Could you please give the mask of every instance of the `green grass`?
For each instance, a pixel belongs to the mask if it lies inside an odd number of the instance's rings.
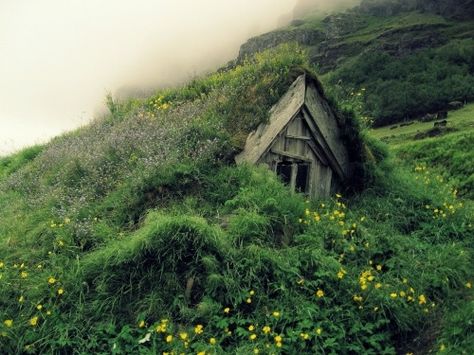
[[[448,127],[455,128],[455,132],[436,137],[419,140],[414,140],[414,135],[430,130],[433,126],[432,122],[424,123],[416,122],[412,125],[395,129],[388,127],[382,127],[370,131],[372,136],[382,139],[389,144],[391,150],[396,157],[397,165],[409,167],[421,173],[420,180],[429,184],[431,179],[435,179],[440,182],[448,181],[456,187],[455,191],[466,199],[468,199],[466,203],[471,206],[474,198],[474,170],[472,162],[474,161],[474,105],[470,104],[459,110],[450,112],[448,119],[449,123]],[[426,351],[426,343],[436,344],[431,349],[438,353],[469,354],[474,350],[474,340],[471,334],[474,291],[472,289],[474,276],[471,271],[470,279],[465,284],[465,291],[458,302],[451,305],[445,304],[442,311],[430,327],[413,342],[415,346],[411,349],[414,353]],[[469,225],[472,225],[473,214],[471,214]]]
[[[24,149],[16,154],[5,157],[0,157],[0,181],[8,176],[18,170],[36,157],[42,151],[43,147],[41,146],[35,146]]]
[[[340,115],[355,153],[361,187],[324,200],[308,200],[305,196],[293,193],[270,171],[263,167],[235,166],[232,159],[250,130],[268,118],[268,110],[307,65],[305,53],[295,46],[287,45],[257,55],[238,67],[200,78],[183,87],[160,91],[148,99],[117,102],[109,98],[110,115],[74,132],[57,138],[31,154],[25,151],[3,160],[0,195],[0,352],[13,354],[34,353],[124,353],[151,354],[169,352],[225,354],[268,353],[344,353],[391,354],[416,348],[416,339],[451,306],[466,307],[461,301],[466,295],[466,284],[472,280],[473,243],[472,206],[452,192],[456,186],[420,169],[387,158],[383,147],[366,136],[355,117]],[[463,324],[463,317],[453,315],[447,322]],[[469,351],[468,336],[460,346]]]
[[[390,144],[392,150],[400,160],[400,163],[419,164],[432,168],[446,179],[451,180],[458,188],[461,195],[472,199],[474,189],[474,167],[469,162],[474,161],[474,105],[470,104],[459,110],[450,112],[448,119],[448,127],[454,129],[454,132],[447,133],[439,137],[427,138],[420,140],[415,139],[416,135],[427,131],[433,128],[433,122],[424,123],[415,121],[413,125],[392,129],[387,127],[371,130],[372,135]]]
[[[344,42],[348,43],[357,42],[369,42],[375,39],[385,32],[391,30],[401,29],[417,25],[447,25],[448,21],[442,17],[430,14],[426,14],[413,12],[402,15],[384,18],[366,15],[359,18],[366,24],[359,30],[350,34],[344,38]]]
[[[413,123],[410,125],[401,127],[399,123],[389,126],[377,128],[371,131],[371,135],[388,143],[395,146],[407,143],[413,140],[416,134],[426,132],[433,128],[434,122],[421,122],[417,120],[403,122],[406,123]],[[469,104],[459,110],[449,112],[448,121],[448,127],[463,132],[474,130],[474,104]],[[397,128],[393,129],[390,128],[397,125]]]

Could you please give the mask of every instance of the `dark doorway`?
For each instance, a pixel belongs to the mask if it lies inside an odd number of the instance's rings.
[[[308,181],[309,171],[309,165],[307,164],[297,164],[297,171],[295,185],[295,191],[303,193],[307,192]]]
[[[277,164],[276,174],[282,179],[282,180],[285,184],[290,185],[291,181],[292,171],[292,164],[289,162],[281,162]]]
[[[291,187],[294,191],[302,193],[308,193],[308,182],[310,167],[308,163],[279,162],[276,167],[276,172],[283,182]]]

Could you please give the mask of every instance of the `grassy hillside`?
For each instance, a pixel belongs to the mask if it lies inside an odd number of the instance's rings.
[[[448,123],[445,129],[438,130],[433,128],[434,122],[405,122],[406,126],[394,128],[393,126],[373,130],[372,135],[388,142],[399,159],[401,163],[406,162],[411,163],[416,162],[421,166],[426,166],[434,169],[445,179],[449,179],[457,186],[459,194],[470,199],[474,199],[474,165],[470,162],[474,162],[474,105],[472,104],[457,111],[451,112],[447,119]],[[428,137],[430,132],[435,133],[434,137]]]
[[[398,351],[460,346],[449,341],[457,334],[443,333],[442,344],[436,338],[423,342],[425,334],[441,334],[443,321],[463,327],[468,323],[460,312],[444,316],[467,297],[472,281],[473,242],[472,207],[453,193],[455,187],[445,181],[427,176],[424,169],[404,168],[387,158],[386,149],[361,130],[357,120],[348,113],[339,114],[352,147],[360,146],[356,154],[362,191],[347,191],[326,200],[312,201],[291,192],[268,170],[252,166],[234,166],[232,160],[250,130],[267,119],[267,112],[302,70],[310,70],[306,54],[297,47],[286,45],[250,58],[239,66],[198,79],[181,88],[162,91],[147,99],[118,102],[108,98],[110,114],[83,128],[0,161],[0,348],[3,353],[191,353],[195,354],[248,353],[343,353],[394,354]]]
[[[441,183],[449,181],[457,186],[453,193],[464,197],[468,205],[472,205],[474,186],[474,170],[472,162],[474,161],[474,105],[471,104],[460,110],[449,113],[447,129],[437,131],[435,137],[421,138],[433,130],[433,122],[406,122],[407,126],[387,127],[379,128],[371,131],[371,135],[386,141],[396,157],[396,164],[407,168],[411,166],[415,174],[419,174],[418,180],[428,183],[433,179]],[[474,315],[473,308],[474,293],[469,291],[461,301],[449,308],[444,319],[435,326],[435,330],[428,332],[428,337],[436,337],[439,345],[446,353],[461,354],[468,354],[474,350],[474,341],[471,320]],[[473,223],[473,216],[471,215],[469,225]],[[471,288],[472,282],[466,285]]]
[[[296,41],[309,50],[311,63],[316,66],[319,73],[324,74],[323,81],[327,83],[333,94],[339,101],[359,102],[359,112],[376,126],[381,126],[414,118],[449,108],[449,103],[456,100],[463,101],[472,101],[474,97],[474,41],[472,40],[474,31],[474,22],[471,17],[463,20],[450,18],[449,13],[423,12],[388,6],[396,0],[390,0],[384,5],[355,9],[325,17],[311,15],[295,22],[289,27],[251,39],[242,46],[240,57],[243,58],[264,48],[270,48],[283,42]],[[459,13],[463,13],[463,5],[454,3],[450,6]],[[379,0],[371,3],[383,3]]]

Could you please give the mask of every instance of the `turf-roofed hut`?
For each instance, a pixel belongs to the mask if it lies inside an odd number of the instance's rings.
[[[303,74],[297,78],[286,93],[271,110],[268,122],[262,124],[248,136],[244,149],[236,158],[236,163],[264,164],[280,176],[283,181],[289,185],[292,190],[304,193],[313,197],[326,197],[343,188],[351,178],[351,165],[349,159],[349,148],[342,137],[342,128],[335,112],[326,98],[320,84],[317,79],[308,74]]]

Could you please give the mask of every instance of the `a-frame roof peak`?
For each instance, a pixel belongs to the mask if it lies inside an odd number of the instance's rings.
[[[257,129],[248,136],[244,150],[236,158],[237,163],[247,162],[252,164],[256,164],[262,156],[269,148],[277,136],[292,119],[297,115],[304,105],[307,85],[307,79],[304,73],[295,80],[286,93],[275,106],[271,109],[269,121],[265,124],[261,124]]]

